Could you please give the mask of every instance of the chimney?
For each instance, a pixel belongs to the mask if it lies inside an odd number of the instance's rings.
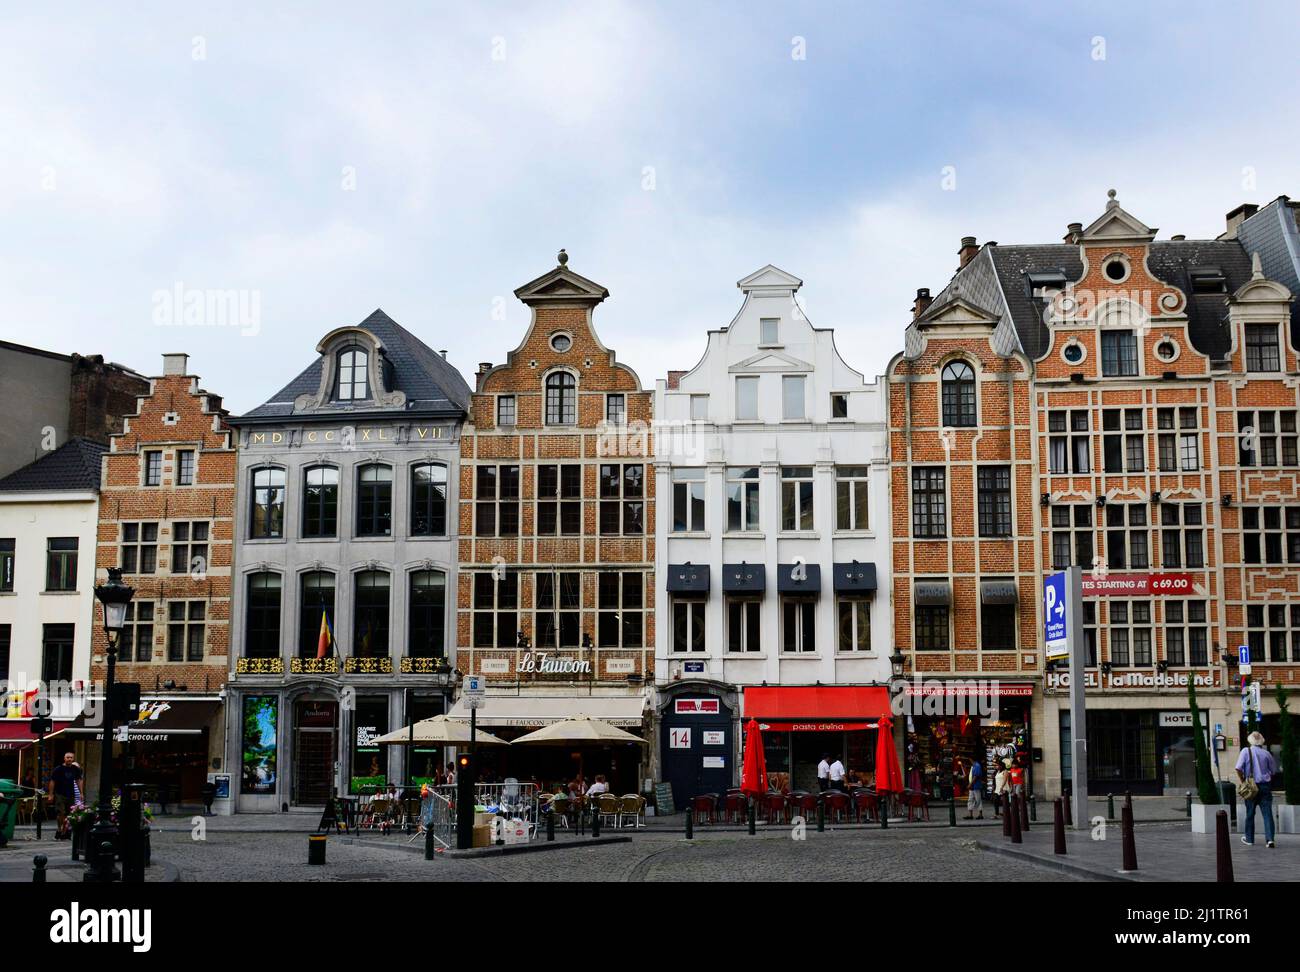
[[[447,359],[448,349],[440,349],[439,353],[445,361]]]
[[[476,374],[476,389],[481,391],[484,378],[486,374],[492,367],[492,362],[479,362]]]
[[[1239,206],[1226,214],[1226,231],[1223,238],[1236,239],[1238,226],[1257,212],[1259,208],[1257,204],[1247,203]]]
[[[1082,223],[1078,222],[1074,222],[1067,225],[1067,232],[1064,238],[1064,242],[1071,244],[1078,243],[1082,233]]]
[[[187,365],[188,355],[185,353],[163,353],[163,376],[183,376],[187,374]]]
[[[913,321],[917,320],[929,307],[933,301],[929,288],[918,288],[912,310],[912,317]]]
[[[961,246],[959,250],[959,270],[965,267],[978,252],[979,248],[975,236],[966,236],[961,239]]]
[[[667,374],[666,387],[670,390],[677,390],[680,386],[680,379],[688,373],[686,370],[670,370]]]
[[[1185,234],[1175,234],[1170,237],[1171,241],[1185,241],[1186,238]]]

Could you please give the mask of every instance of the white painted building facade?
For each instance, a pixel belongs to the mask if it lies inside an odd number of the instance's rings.
[[[730,326],[710,331],[704,355],[691,371],[656,382],[656,433],[656,673],[660,730],[659,771],[678,788],[714,790],[739,779],[740,720],[764,686],[866,686],[889,681],[891,644],[888,448],[884,389],[847,365],[835,348],[833,330],[812,326],[795,298],[802,281],[770,265],[737,282],[744,302]],[[839,751],[841,740],[823,737],[818,743]],[[834,712],[836,720],[850,717],[867,713]]]

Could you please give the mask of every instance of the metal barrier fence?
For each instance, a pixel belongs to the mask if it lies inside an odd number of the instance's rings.
[[[415,836],[421,836],[431,831],[434,840],[446,849],[451,848],[455,830],[455,816],[453,803],[445,796],[431,788],[421,800],[419,819],[419,827]]]
[[[527,824],[530,837],[535,834],[539,820],[539,789],[537,783],[523,782],[507,782],[503,783],[480,783],[475,786],[476,805],[485,807],[487,812],[496,814],[506,819],[521,819]],[[454,821],[457,785],[451,784],[434,788],[439,796],[445,798],[451,809]]]

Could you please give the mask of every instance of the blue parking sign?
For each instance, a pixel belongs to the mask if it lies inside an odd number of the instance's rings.
[[[1069,647],[1068,617],[1066,603],[1066,573],[1062,572],[1045,577],[1044,583],[1044,632],[1047,660],[1069,658]]]

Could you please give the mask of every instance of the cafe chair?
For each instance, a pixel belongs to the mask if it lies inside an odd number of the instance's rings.
[[[918,792],[905,792],[904,801],[907,811],[907,819],[912,822],[915,812],[916,818],[930,821],[929,805],[924,793]]]
[[[693,798],[691,807],[697,823],[714,823],[716,814],[717,795],[710,793],[697,795]]]
[[[619,801],[618,827],[622,828],[629,819],[634,829],[638,829],[643,826],[641,819],[645,804],[645,798],[636,794],[626,794]]]
[[[620,814],[620,798],[607,792],[598,795],[596,802],[596,809],[600,816],[603,827],[607,819],[611,827],[617,828]]]
[[[739,823],[745,821],[747,817],[748,801],[741,791],[729,791],[725,796],[723,808],[723,816],[724,822],[732,822]]]
[[[878,797],[874,794],[864,789],[855,792],[853,796],[853,802],[858,821],[878,821],[879,806]]]
[[[788,822],[789,816],[786,796],[780,792],[770,791],[763,797],[763,807],[766,812],[767,823]]]
[[[838,819],[841,823],[846,820],[850,809],[850,800],[846,793],[836,790],[828,790],[823,796],[825,811],[827,819],[833,821]]]
[[[572,811],[571,801],[566,797],[555,797],[550,802],[548,806],[548,810],[555,818],[556,826],[569,827],[569,821]]]

